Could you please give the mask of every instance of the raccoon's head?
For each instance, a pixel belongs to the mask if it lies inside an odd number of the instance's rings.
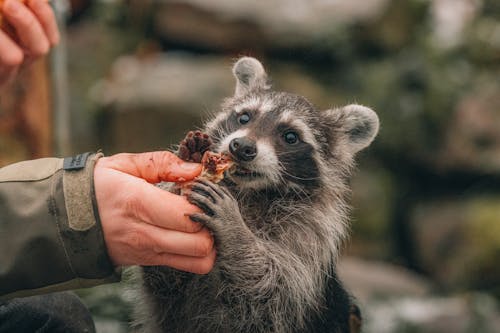
[[[207,131],[214,141],[215,151],[230,153],[236,163],[234,170],[228,177],[241,189],[252,189],[256,190],[273,188],[283,193],[290,190],[308,193],[322,187],[332,174],[344,175],[349,169],[355,154],[370,144],[378,132],[379,122],[377,115],[369,108],[359,105],[349,105],[344,107],[322,111],[317,109],[303,97],[289,93],[272,91],[262,64],[254,58],[245,57],[238,60],[232,69],[236,80],[235,95],[224,102],[222,110],[207,126]]]

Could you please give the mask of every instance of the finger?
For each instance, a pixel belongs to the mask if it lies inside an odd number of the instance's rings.
[[[143,179],[151,183],[158,183],[162,181],[173,182],[180,182],[190,180],[201,174],[201,164],[184,162],[171,152],[163,151],[156,152],[152,152],[137,154],[128,154],[124,153],[101,159],[105,165],[112,168]]]
[[[132,215],[143,222],[163,228],[185,232],[196,232],[200,230],[202,226],[190,220],[188,215],[202,212],[195,206],[190,204],[185,197],[168,192],[138,179],[130,184],[130,196],[127,201],[125,209]]]
[[[214,248],[208,256],[203,258],[195,257],[184,256],[175,254],[160,254],[153,258],[150,264],[145,265],[151,265],[168,266],[179,270],[193,273],[198,274],[208,274],[212,269],[214,265],[216,257],[216,252]]]
[[[162,229],[155,226],[144,224],[143,226],[146,230],[147,235],[150,239],[150,243],[153,251],[159,254],[163,254],[167,253],[176,254],[194,257],[207,257],[213,249],[214,245],[214,241],[209,231],[205,228],[195,233],[188,233],[171,230]]]
[[[0,29],[0,67],[8,67],[9,71],[14,68],[19,66],[23,63],[24,59],[24,55],[22,49],[6,34]]]
[[[25,6],[20,2],[16,0],[6,0],[3,6],[3,13],[6,19],[16,31],[16,34],[25,50],[30,55],[36,57],[44,55],[48,53],[50,46],[50,44],[40,23],[34,14]]]
[[[51,45],[54,46],[59,43],[60,37],[59,30],[57,26],[57,22],[52,8],[46,0],[32,0],[27,3],[29,7],[35,15],[40,23]]]

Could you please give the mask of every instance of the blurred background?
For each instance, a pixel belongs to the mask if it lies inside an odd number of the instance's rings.
[[[365,332],[500,332],[500,1],[496,0],[238,0],[178,0],[166,1],[140,0],[54,1],[66,39],[52,55],[24,72],[0,100],[0,164],[44,156],[63,156],[100,149],[106,154],[167,149],[179,142],[187,131],[201,125],[210,111],[216,110],[223,98],[233,93],[232,63],[243,54],[261,59],[272,78],[275,88],[302,94],[322,109],[357,102],[372,107],[381,117],[381,131],[373,146],[359,156],[359,167],[352,181],[353,195],[352,239],[346,244],[339,270],[342,279],[359,301],[365,318]],[[99,332],[126,332],[132,302],[125,283],[79,291],[95,315]]]

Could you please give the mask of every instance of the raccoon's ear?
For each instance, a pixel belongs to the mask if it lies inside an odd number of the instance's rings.
[[[362,105],[352,104],[336,110],[329,111],[337,113],[335,116],[341,123],[341,131],[346,137],[346,141],[350,149],[353,154],[369,146],[370,144],[378,133],[379,129],[379,119],[376,113],[371,109]]]
[[[250,57],[242,57],[235,63],[232,70],[233,74],[237,80],[235,92],[235,96],[238,97],[243,95],[254,89],[269,89],[268,78],[263,66],[257,59]]]

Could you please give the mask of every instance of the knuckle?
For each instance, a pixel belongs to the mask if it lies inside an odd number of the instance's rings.
[[[24,29],[31,29],[34,25],[38,24],[38,22],[34,15],[32,14],[28,11],[23,10],[21,14],[21,10],[18,14],[16,14],[14,18],[15,20],[14,25],[19,28]]]
[[[142,200],[140,200],[138,196],[134,195],[129,195],[125,198],[125,202],[124,206],[125,210],[129,216],[134,217],[140,217],[142,214],[143,208],[143,204]]]
[[[130,230],[127,234],[125,242],[127,243],[128,247],[133,248],[131,249],[141,250],[145,248],[146,240],[147,237],[139,230],[133,229],[135,230]]]
[[[1,59],[4,65],[8,67],[12,67],[12,68],[20,66],[24,61],[24,55],[21,51],[12,49],[11,51],[3,55],[2,59]]]

